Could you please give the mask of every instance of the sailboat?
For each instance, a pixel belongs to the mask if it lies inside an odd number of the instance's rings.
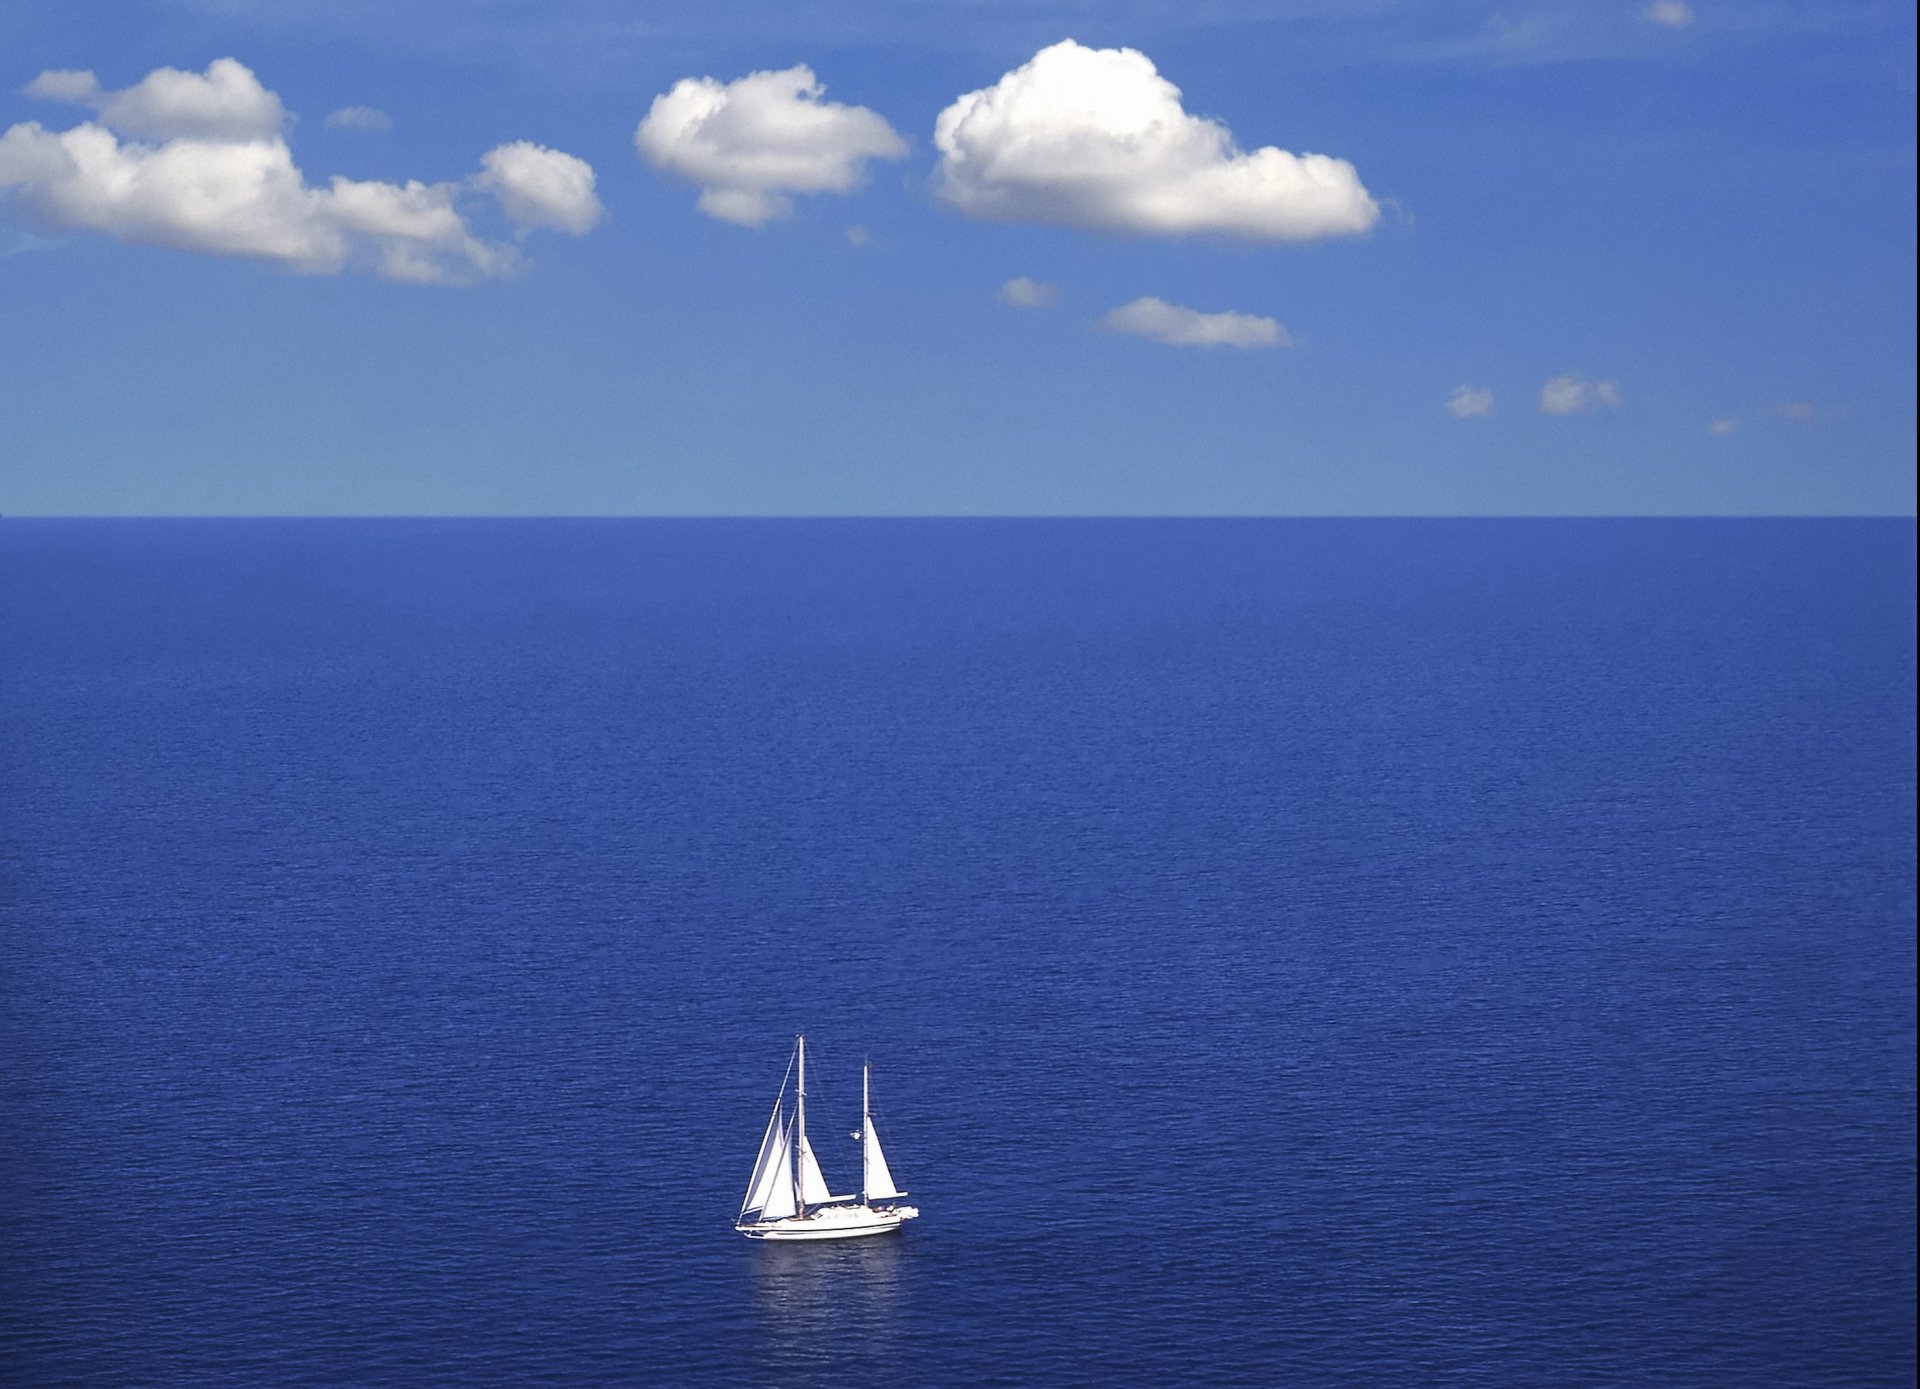
[[[863,1237],[891,1232],[920,1214],[916,1206],[887,1204],[908,1193],[897,1190],[872,1120],[870,1102],[871,1064],[863,1068],[862,1128],[853,1136],[863,1145],[862,1180],[859,1196],[831,1194],[806,1131],[806,1056],[804,1035],[800,1035],[770,1117],[735,1228],[748,1238],[766,1240],[824,1240]],[[786,1114],[787,1083],[798,1069],[792,1116]]]

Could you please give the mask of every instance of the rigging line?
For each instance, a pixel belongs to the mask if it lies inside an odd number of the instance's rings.
[[[789,1060],[776,1101],[777,1105],[783,1102],[788,1082],[791,1078],[795,1061],[795,1052],[790,1051]]]

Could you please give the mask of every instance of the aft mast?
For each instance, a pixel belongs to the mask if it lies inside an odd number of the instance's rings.
[[[862,1205],[870,1205],[873,1199],[890,1200],[907,1194],[898,1188],[891,1173],[873,1123],[870,1106],[870,1079],[871,1065],[868,1061],[863,1070],[863,1114],[861,1136],[863,1152],[862,1175]]]

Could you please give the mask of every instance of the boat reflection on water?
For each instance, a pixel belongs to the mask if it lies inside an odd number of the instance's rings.
[[[803,1359],[844,1352],[846,1333],[864,1339],[868,1353],[891,1347],[904,1336],[904,1308],[913,1250],[910,1243],[895,1239],[803,1244],[763,1244],[752,1249],[750,1260],[763,1331],[782,1353]],[[822,1329],[832,1327],[834,1336],[822,1338]]]

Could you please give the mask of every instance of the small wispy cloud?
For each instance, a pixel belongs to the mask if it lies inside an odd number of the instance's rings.
[[[0,244],[0,260],[36,252],[56,249],[64,244],[62,240],[37,236],[30,233],[22,233],[6,244]]]
[[[381,133],[392,130],[392,120],[386,113],[378,109],[364,106],[348,106],[331,111],[324,119],[324,124],[328,129],[372,133]]]
[[[1390,62],[1469,64],[1494,68],[1641,59],[1661,40],[1649,37],[1648,26],[1664,29],[1668,39],[1691,28],[1698,17],[1688,0],[1636,0],[1623,15],[1613,6],[1594,4],[1534,4],[1523,14],[1511,9],[1488,14],[1474,29],[1437,33],[1386,51]],[[1446,7],[1427,7],[1439,26],[1445,26]],[[1769,27],[1778,28],[1796,21],[1782,14],[1769,18]],[[1464,18],[1476,7],[1452,7],[1453,15]]]
[[[1648,22],[1674,29],[1682,29],[1692,25],[1696,17],[1692,7],[1683,0],[1653,0],[1641,11],[1641,17]]]
[[[1457,418],[1472,418],[1492,416],[1495,412],[1495,396],[1491,389],[1476,388],[1463,384],[1455,389],[1446,402],[1446,409]]]
[[[1416,42],[1400,48],[1391,55],[1401,62],[1484,62],[1499,65],[1537,61],[1553,54],[1565,16],[1556,16],[1551,24],[1541,14],[1518,18],[1497,12],[1485,17],[1475,30]]]
[[[997,297],[1004,302],[1021,308],[1035,308],[1048,306],[1055,302],[1058,296],[1057,286],[1037,281],[1024,275],[1013,278],[1001,286],[997,292]]]
[[[1835,411],[1804,400],[1789,400],[1761,406],[1757,411],[1762,428],[1766,419],[1783,420],[1793,424],[1806,424],[1831,416]],[[1746,423],[1740,417],[1716,417],[1709,422],[1706,432],[1715,437],[1726,437],[1742,429]]]
[[[1167,345],[1187,347],[1230,347],[1246,349],[1296,346],[1296,340],[1273,318],[1230,311],[1205,313],[1150,296],[1137,299],[1110,312],[1098,322],[1110,331],[1146,337]]]
[[[1594,382],[1576,372],[1551,377],[1541,388],[1538,404],[1540,413],[1555,416],[1567,416],[1583,413],[1601,406],[1611,409],[1618,409],[1622,403],[1617,381],[1611,380]]]

